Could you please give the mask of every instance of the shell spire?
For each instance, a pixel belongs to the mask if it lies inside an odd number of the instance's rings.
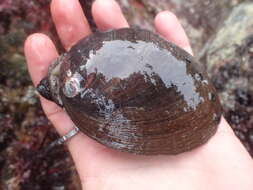
[[[36,88],[40,95],[41,95],[45,98],[51,101],[53,101],[52,95],[51,94],[50,87],[48,79],[48,77],[44,77],[46,78],[43,78],[37,86]]]

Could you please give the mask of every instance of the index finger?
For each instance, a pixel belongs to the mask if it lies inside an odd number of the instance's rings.
[[[56,48],[51,40],[46,35],[38,33],[30,35],[27,39],[26,38],[24,49],[26,57],[29,72],[31,76],[33,82],[35,86],[39,83],[42,78],[46,76],[48,69],[49,65],[58,57],[58,54]]]

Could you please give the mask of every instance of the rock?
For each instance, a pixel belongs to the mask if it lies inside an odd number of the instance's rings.
[[[219,29],[214,38],[209,45],[204,57],[201,59],[206,61],[207,70],[209,73],[213,81],[215,86],[218,90],[219,94],[224,110],[224,115],[233,128],[238,136],[252,155],[253,155],[253,143],[251,139],[253,130],[253,74],[253,55],[252,51],[253,45],[253,3],[244,3],[233,9],[231,13]],[[249,136],[249,140],[245,138]]]
[[[204,45],[209,38],[215,34],[218,27],[220,25],[230,12],[231,8],[237,5],[244,0],[203,0],[193,0],[189,1],[175,0],[161,0],[157,1],[151,0],[136,0],[133,2],[139,2],[145,9],[141,10],[142,14],[149,13],[147,14],[153,16],[146,17],[151,27],[153,23],[153,18],[158,12],[165,10],[169,10],[173,12],[178,16],[181,23],[186,31],[191,43],[195,55],[198,55],[201,51]],[[138,13],[136,10],[133,15],[134,15],[135,19],[143,19],[140,17],[138,17]],[[128,1],[124,0],[126,2],[132,2]],[[122,2],[123,0],[118,0]]]
[[[253,21],[251,17],[252,17],[253,13],[253,3],[245,3],[240,5],[233,10],[230,15],[221,27],[216,34],[214,39],[210,45],[209,47],[207,60],[208,64],[208,68],[213,67],[212,65],[215,64],[220,63],[221,60],[225,60],[234,55],[236,50],[242,43],[246,38],[253,34]],[[250,46],[249,49],[250,51]]]
[[[29,77],[27,69],[25,62],[25,58],[23,54],[22,49],[20,48],[23,44],[24,39],[26,35],[25,34],[23,30],[19,30],[19,31],[12,32],[5,35],[0,36],[0,60],[1,66],[0,79],[0,83],[7,85],[5,86],[13,87],[17,87],[26,85],[31,83],[30,77]]]

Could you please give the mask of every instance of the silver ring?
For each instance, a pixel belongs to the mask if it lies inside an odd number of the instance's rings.
[[[61,137],[58,139],[57,140],[56,144],[60,144],[59,145],[64,143],[71,138],[77,134],[78,134],[79,130],[80,131],[78,127],[75,126],[74,129],[73,129],[65,135]]]

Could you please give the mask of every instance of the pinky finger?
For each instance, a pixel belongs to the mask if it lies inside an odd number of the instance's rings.
[[[165,11],[161,12],[156,16],[155,21],[154,21],[157,32],[169,41],[173,43],[174,43],[188,52],[188,53],[193,54],[189,41],[185,32],[179,21],[176,16],[172,13],[168,11]]]

